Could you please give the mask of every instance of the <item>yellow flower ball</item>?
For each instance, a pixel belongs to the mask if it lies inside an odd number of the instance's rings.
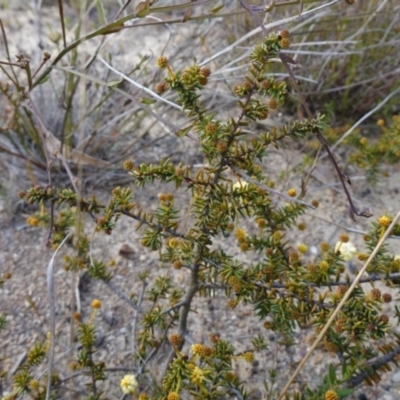
[[[338,395],[335,391],[331,390],[328,390],[325,394],[325,400],[339,400],[339,396]]]
[[[298,247],[298,251],[303,254],[307,252],[308,250],[308,246],[304,244],[300,244]]]
[[[179,400],[180,398],[179,394],[176,392],[170,392],[167,397],[167,400]]]
[[[391,219],[386,215],[383,216],[378,219],[379,226],[380,225],[382,227],[386,228],[390,225],[391,221]]]
[[[101,307],[101,301],[97,299],[93,300],[91,305],[92,307],[92,308],[96,309],[100,309]]]

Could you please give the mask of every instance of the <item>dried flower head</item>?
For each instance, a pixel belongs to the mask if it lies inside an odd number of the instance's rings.
[[[329,243],[325,242],[323,242],[320,244],[320,248],[322,252],[325,252],[329,251],[330,247]]]
[[[10,272],[5,272],[7,273],[4,273],[2,280],[3,278],[3,280],[7,280],[11,279],[12,275]]]
[[[307,227],[306,223],[302,222],[300,223],[299,223],[297,227],[300,231],[304,231]]]
[[[283,30],[279,32],[279,36],[282,38],[288,38],[290,36],[290,32],[286,29]]]
[[[223,141],[218,141],[216,146],[217,150],[219,153],[223,153],[227,150],[228,146],[227,142]]]
[[[392,295],[389,293],[384,293],[382,296],[383,301],[386,303],[388,303],[392,301]]]
[[[175,346],[179,346],[183,341],[183,339],[181,335],[177,333],[174,333],[170,335],[169,340],[171,344]]]
[[[201,67],[200,70],[200,74],[207,78],[208,77],[211,75],[211,71],[209,67]]]
[[[268,108],[272,110],[273,110],[277,109],[278,105],[278,103],[276,99],[271,98],[268,102]]]
[[[389,318],[386,314],[382,314],[380,317],[380,321],[381,321],[386,324],[389,323]]]
[[[78,322],[81,321],[82,317],[81,313],[76,311],[76,312],[73,313],[73,319]]]
[[[162,56],[157,59],[156,64],[159,68],[166,68],[168,65],[168,58],[164,56]]]
[[[264,80],[259,83],[259,85],[260,89],[265,90],[269,89],[271,85],[269,80]]]
[[[314,199],[311,201],[311,205],[316,208],[319,206],[319,201]]]
[[[310,264],[307,266],[307,270],[310,275],[315,277],[318,276],[318,267],[314,264]]]
[[[214,349],[210,347],[204,346],[203,351],[203,352],[202,356],[204,357],[208,357],[212,356],[215,352],[215,350]]]
[[[34,379],[32,379],[29,383],[29,387],[33,390],[38,390],[40,387],[40,382],[38,380]]]
[[[220,341],[220,337],[219,334],[212,333],[214,334],[210,334],[210,341],[213,343],[217,343]]]
[[[331,353],[337,353],[339,349],[337,345],[331,341],[327,340],[324,340],[324,344],[327,351]]]
[[[343,331],[343,319],[341,319],[335,322],[335,331],[338,333],[342,333]]]
[[[239,244],[241,245],[239,246],[241,251],[245,252],[249,250],[250,248],[250,247],[249,243],[245,242]]]
[[[208,82],[207,76],[206,78],[205,76],[200,74],[198,77],[198,81],[201,85],[205,86]]]
[[[372,299],[376,301],[380,300],[381,296],[381,291],[377,288],[375,288],[371,290],[370,294],[369,294]]]
[[[227,304],[228,306],[228,308],[233,309],[237,306],[237,304],[235,300],[234,299],[230,299]]]
[[[364,253],[359,253],[357,256],[358,260],[362,261],[366,261],[368,258],[369,257],[368,254]]]
[[[212,121],[205,126],[204,131],[207,135],[213,135],[217,132],[218,128],[218,125]]]
[[[299,255],[295,250],[291,250],[289,253],[289,262],[292,264],[296,263],[300,259]]]
[[[340,295],[341,296],[345,294],[347,292],[348,288],[344,285],[339,285],[337,288],[336,293]]]
[[[175,260],[172,265],[174,269],[179,270],[183,267],[183,262],[180,260]]]
[[[155,89],[156,93],[159,94],[163,94],[168,88],[168,83],[164,81],[156,84]]]
[[[175,171],[176,176],[181,177],[184,175],[185,171],[185,169],[180,167],[177,167]]]
[[[125,160],[123,164],[123,168],[128,171],[132,171],[134,168],[134,164],[132,160]]]
[[[288,49],[290,46],[290,40],[287,38],[282,38],[279,43],[281,48],[284,49]]]

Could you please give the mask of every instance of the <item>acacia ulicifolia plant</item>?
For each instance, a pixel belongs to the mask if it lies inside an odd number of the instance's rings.
[[[233,92],[238,98],[238,111],[236,117],[225,120],[203,106],[200,100],[201,91],[207,84],[211,72],[209,68],[195,65],[176,72],[166,57],[160,57],[156,63],[167,71],[165,79],[155,87],[160,94],[168,90],[175,92],[189,120],[187,128],[176,134],[184,140],[197,140],[205,164],[196,172],[182,164],[175,165],[168,159],[155,164],[136,165],[129,159],[123,164],[138,189],[160,183],[174,183],[177,190],[189,190],[191,195],[189,217],[183,214],[172,193],[160,194],[156,211],[152,212],[138,205],[131,189],[118,187],[113,190],[109,204],[103,205],[95,198],[81,199],[71,190],[35,187],[20,195],[29,201],[41,204],[48,202],[67,206],[55,220],[53,231],[53,246],[58,245],[65,236],[76,209],[96,217],[96,230],[111,234],[118,219],[123,216],[136,220],[143,233],[140,244],[150,250],[159,252],[161,261],[170,265],[173,271],[185,268],[191,274],[184,290],[175,287],[171,278],[159,276],[146,292],[151,305],[147,309],[140,306],[140,319],[137,350],[138,371],[144,375],[150,368],[150,359],[163,346],[170,346],[165,371],[153,389],[148,389],[148,398],[176,400],[180,398],[219,399],[234,395],[244,399],[251,392],[233,371],[232,361],[239,356],[252,363],[255,353],[268,348],[268,332],[273,331],[290,340],[296,329],[313,329],[317,332],[323,327],[350,284],[350,278],[346,272],[344,254],[327,243],[321,243],[319,258],[310,262],[305,244],[298,247],[289,240],[288,232],[296,228],[301,232],[309,228],[297,220],[306,210],[318,207],[318,200],[302,201],[294,188],[283,194],[274,189],[274,183],[261,166],[262,161],[268,162],[268,149],[273,145],[276,149],[286,140],[303,140],[311,133],[322,134],[327,126],[322,115],[250,136],[243,129],[254,121],[266,119],[270,110],[283,105],[289,94],[286,82],[267,75],[270,62],[290,45],[288,31],[268,35],[251,53],[249,70],[244,81],[234,88]],[[388,368],[388,363],[394,360],[400,340],[390,334],[389,316],[381,312],[382,303],[391,301],[391,295],[374,288],[367,290],[359,285],[326,334],[324,342],[326,351],[337,354],[340,361],[340,378],[332,366],[319,387],[311,390],[306,387],[299,393],[293,393],[286,398],[334,400],[349,393],[349,389],[342,386],[365,380],[371,382],[379,379],[379,371]],[[251,304],[260,320],[260,334],[252,340],[247,351],[242,354],[235,351],[235,344],[223,338],[223,332],[215,334],[210,326],[209,344],[196,343],[190,349],[186,341],[189,330],[188,317],[194,308],[198,296],[208,296],[219,290],[226,295],[226,307],[234,310],[240,303]],[[76,259],[66,258],[68,268],[87,269],[93,276],[108,282],[113,278],[105,263],[92,260],[88,254],[88,238],[81,238],[78,242],[79,251]],[[391,276],[400,272],[400,264],[383,246],[366,281],[382,280],[388,284],[392,282]],[[383,216],[373,224],[365,239],[367,250],[359,255],[360,260],[367,258],[389,225],[391,216]],[[216,242],[216,237],[234,236],[238,252],[257,255],[257,262],[244,262],[226,253]],[[43,211],[31,217],[31,225],[47,223],[49,219]],[[344,247],[350,238],[343,234],[339,239]],[[400,234],[400,227],[396,227],[394,234]],[[138,311],[140,305],[132,303]]]

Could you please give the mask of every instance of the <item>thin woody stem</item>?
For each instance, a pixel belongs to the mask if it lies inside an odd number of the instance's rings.
[[[334,156],[330,149],[330,145],[326,138],[323,135],[318,128],[315,128],[313,133],[321,144],[325,149],[328,155],[331,160],[338,175],[347,198],[350,206],[350,217],[355,221],[354,215],[361,216],[368,218],[373,215],[369,208],[365,208],[360,211],[358,211],[355,207],[345,182],[346,181],[351,185],[350,179],[345,175],[341,171]],[[284,53],[279,52],[279,56],[284,66],[288,73],[292,83],[295,89],[304,108],[309,119],[312,120],[313,118],[312,114],[302,94],[296,79],[289,65],[290,64],[296,64],[296,62]]]

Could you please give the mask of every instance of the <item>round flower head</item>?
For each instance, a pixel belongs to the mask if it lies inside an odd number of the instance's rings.
[[[101,301],[97,299],[94,299],[92,302],[92,308],[96,309],[100,309],[101,307]]]
[[[353,243],[349,241],[349,242],[344,243],[340,241],[339,240],[336,244],[335,249],[335,253],[339,253],[340,254],[344,261],[349,261],[357,254],[357,250]]]
[[[201,355],[203,351],[203,347],[205,347],[201,344],[197,343],[195,345],[194,343],[191,347],[194,355]]]
[[[382,227],[386,228],[390,225],[391,221],[391,218],[389,216],[385,215],[382,215],[378,220],[379,225]]]
[[[170,392],[167,397],[167,400],[179,400],[180,398],[179,394],[176,392]]]
[[[248,183],[246,181],[242,181],[240,180],[236,182],[233,186],[233,190],[235,191],[239,191],[244,188],[246,188],[247,185],[248,187]]]
[[[121,388],[124,394],[130,394],[134,393],[138,385],[138,383],[135,376],[132,374],[128,374],[130,375],[125,375],[122,379],[120,383]]]
[[[326,399],[324,400],[339,400],[339,395],[333,390],[328,390],[325,394],[324,398]]]
[[[377,125],[382,127],[383,126],[385,125],[385,121],[383,119],[379,119],[377,122]]]

